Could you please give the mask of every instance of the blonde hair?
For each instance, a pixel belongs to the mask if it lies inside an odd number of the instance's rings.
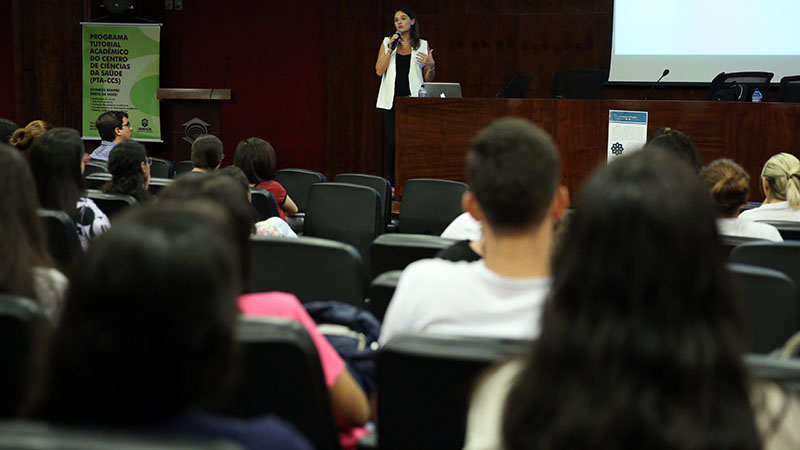
[[[786,153],[780,153],[771,157],[765,164],[761,173],[761,177],[766,178],[772,196],[779,200],[783,200],[788,201],[789,205],[792,209],[796,209],[800,208],[800,160],[792,154]]]
[[[699,174],[699,178],[709,191],[713,200],[718,207],[721,214],[727,216],[736,214],[741,206],[745,204],[750,191],[749,185],[750,177],[742,167],[730,159],[721,158],[714,161],[702,168]]]
[[[35,139],[42,135],[46,131],[52,127],[47,122],[40,120],[34,120],[26,125],[24,128],[19,128],[14,132],[8,142],[14,147],[23,152],[29,148]]]

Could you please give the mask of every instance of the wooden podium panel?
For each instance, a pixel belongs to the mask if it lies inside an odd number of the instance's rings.
[[[408,178],[429,177],[464,181],[464,161],[469,142],[477,132],[497,118],[511,116],[527,118],[553,135],[561,152],[563,182],[574,196],[584,180],[598,164],[605,161],[608,135],[608,110],[649,111],[648,134],[661,127],[670,126],[691,136],[698,148],[704,164],[722,156],[732,159],[743,166],[751,176],[751,200],[762,200],[758,180],[764,161],[777,152],[800,153],[800,104],[780,103],[752,103],[688,101],[580,100],[468,98],[461,99],[404,98],[396,100],[396,183],[399,191]]]

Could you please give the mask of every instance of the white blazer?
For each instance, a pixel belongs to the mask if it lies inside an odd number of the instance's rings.
[[[395,57],[396,59],[396,49],[391,52],[390,62],[382,77],[381,83],[376,103],[376,108],[385,109],[390,110],[393,106],[396,72]],[[411,63],[409,69],[409,82],[410,92],[412,97],[417,97],[420,88],[424,81],[422,70],[424,63],[418,63],[416,58],[418,53],[428,53],[428,44],[426,40],[420,39],[420,47],[416,50],[412,49],[411,58]],[[384,55],[388,51],[387,47],[390,37],[385,37],[383,41]]]

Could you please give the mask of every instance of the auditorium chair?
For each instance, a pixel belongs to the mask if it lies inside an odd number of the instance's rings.
[[[733,72],[729,73],[721,72],[711,81],[709,93],[709,100],[732,100],[720,96],[720,91],[724,91],[731,88],[736,84],[742,84],[747,86],[747,92],[743,92],[739,101],[743,101],[750,102],[754,90],[758,88],[762,95],[762,102],[767,102],[771,80],[775,74],[768,72],[748,71],[750,72]]]
[[[760,242],[767,241],[764,239],[751,237],[737,236],[719,235],[719,243],[723,258],[726,259],[729,257],[731,251],[736,247],[742,244],[752,242]]]
[[[274,197],[271,192],[265,189],[250,187],[251,203],[257,212],[259,221],[262,221],[272,217],[280,217],[279,206],[278,206]]]
[[[192,161],[188,160],[178,161],[175,171],[175,177],[188,173],[192,171],[194,167]]]
[[[602,99],[604,86],[608,77],[606,70],[594,69],[563,69],[558,71],[554,74],[551,94],[552,98],[565,99]]]
[[[163,189],[173,182],[173,178],[165,178],[151,177],[149,184],[148,190],[148,194],[157,196]]]
[[[402,270],[412,262],[422,259],[435,257],[438,252],[455,244],[457,241],[432,235],[396,233],[388,233],[376,237],[370,246],[370,261],[371,275],[373,279],[384,272],[392,270]]]
[[[108,173],[107,163],[103,161],[97,160],[92,160],[85,163],[84,168],[83,176],[85,178],[91,174],[100,172],[103,173]]]
[[[276,171],[274,180],[283,186],[287,193],[292,199],[298,208],[298,213],[293,216],[287,216],[286,221],[297,234],[303,233],[306,207],[308,195],[312,185],[316,183],[327,182],[325,175],[319,172],[310,170],[294,168],[289,168]]]
[[[122,194],[103,193],[102,191],[89,189],[86,196],[93,200],[96,205],[112,220],[116,213],[130,206],[137,205],[138,201],[133,196]]]
[[[769,380],[777,383],[796,392],[800,389],[800,358],[783,359],[772,356],[747,354],[744,358],[745,366],[750,377],[754,379]]]
[[[357,251],[350,245],[330,240],[303,236],[294,238],[251,236],[250,292],[280,291],[294,294],[302,302],[337,300],[361,307],[363,303],[365,282],[362,261]]]
[[[746,243],[738,246],[731,251],[729,262],[768,268],[781,272],[788,276],[796,286],[800,286],[800,242],[794,241],[777,242],[765,241]],[[795,308],[798,312],[797,323],[800,323],[800,294],[795,290]]]
[[[399,232],[404,233],[440,235],[451,221],[463,212],[461,200],[463,195],[468,189],[467,184],[459,182],[447,180],[423,178],[408,179],[404,185],[400,206],[399,221]]]
[[[98,190],[100,189],[112,180],[112,175],[107,172],[96,172],[85,176],[85,187],[88,189],[93,189]]]
[[[314,447],[319,450],[340,449],[337,430],[334,420],[329,394],[317,350],[306,329],[298,321],[274,317],[255,317],[241,316],[239,320],[237,335],[241,350],[239,377],[235,380],[231,393],[217,412],[236,417],[251,418],[270,413],[278,416],[292,425],[306,436]]]
[[[795,103],[800,102],[800,75],[796,75],[794,76],[785,76],[780,81],[780,102],[793,102]]]
[[[64,211],[44,209],[38,209],[37,213],[43,224],[45,233],[47,237],[48,250],[51,256],[61,271],[67,272],[76,258],[83,253],[76,226],[73,220]]]
[[[366,267],[369,267],[369,247],[373,240],[382,232],[381,208],[379,194],[373,188],[343,183],[331,183],[315,183],[309,191],[303,228],[304,235],[334,240],[352,245],[359,251]]]
[[[765,223],[773,226],[778,229],[784,241],[793,240],[800,240],[800,222],[790,221],[760,220],[756,222],[760,222]]]
[[[33,377],[35,366],[34,356],[36,352],[36,346],[39,341],[39,334],[49,328],[50,322],[38,305],[29,299],[7,294],[0,294],[0,362],[0,390],[0,418],[9,418],[17,416],[25,400],[29,382]]]
[[[172,162],[162,158],[154,157],[150,157],[151,162],[150,171],[151,177],[162,178],[174,178],[175,170]]]
[[[426,448],[445,449],[459,449],[463,448],[469,399],[475,383],[486,368],[494,364],[522,354],[527,350],[530,342],[524,341],[479,337],[470,337],[416,332],[398,335],[389,340],[378,355],[377,366],[378,413],[378,447],[382,450]]]
[[[738,264],[729,264],[728,269],[733,287],[732,292],[736,293],[747,334],[747,351],[753,353],[767,353],[781,347],[798,329],[798,315],[796,299],[796,287],[789,277],[778,271],[761,267]]]
[[[368,288],[368,296],[364,302],[364,308],[375,316],[381,322],[382,322],[390,302],[394,294],[397,284],[402,273],[402,270],[391,270],[382,273],[373,279]]]
[[[107,450],[111,449],[124,450],[244,450],[238,443],[219,438],[158,435],[160,434],[136,432],[129,430],[114,430],[96,427],[53,425],[41,422],[19,421],[1,421],[0,426],[0,450]]]
[[[392,201],[392,187],[390,182],[385,178],[373,175],[352,173],[335,175],[334,182],[341,183],[346,183],[369,187],[375,189],[379,194],[381,209],[381,216],[383,223],[381,230],[383,231],[391,223]]]

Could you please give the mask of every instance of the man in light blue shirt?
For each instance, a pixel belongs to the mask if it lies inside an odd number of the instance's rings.
[[[96,122],[96,127],[102,140],[100,145],[90,155],[91,160],[96,160],[108,162],[109,154],[116,144],[132,139],[132,129],[126,112],[116,111],[107,111],[99,116]]]

